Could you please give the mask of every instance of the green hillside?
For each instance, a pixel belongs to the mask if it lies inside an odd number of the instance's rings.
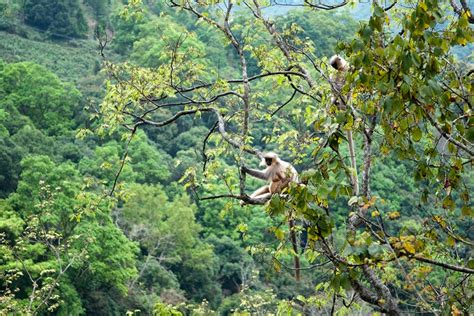
[[[66,81],[79,83],[83,80],[97,73],[100,68],[100,60],[97,47],[97,43],[92,40],[78,40],[62,42],[43,40],[33,40],[25,38],[15,34],[10,34],[6,32],[0,32],[0,55],[4,61],[11,63],[23,61],[32,61],[49,69],[55,73],[62,79]]]
[[[472,54],[474,35],[472,12],[465,2],[420,1],[358,4],[314,1],[220,0],[0,0],[0,315],[237,315],[474,315],[474,225],[471,199],[474,191],[474,94]],[[103,52],[95,35],[108,42]]]

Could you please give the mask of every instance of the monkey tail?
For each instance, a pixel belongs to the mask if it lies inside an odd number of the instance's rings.
[[[290,218],[288,223],[289,225],[290,238],[293,248],[295,254],[294,255],[294,261],[295,275],[295,279],[298,283],[300,280],[300,262],[298,253],[297,240],[296,233],[294,227],[294,220]]]

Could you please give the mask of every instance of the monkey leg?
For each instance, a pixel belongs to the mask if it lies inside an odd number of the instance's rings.
[[[268,192],[266,193],[265,193],[252,197],[254,198],[266,200],[266,199],[270,199],[272,195],[272,193]]]
[[[270,197],[271,193],[269,193],[269,187],[270,186],[266,185],[262,187],[261,187],[254,192],[250,195],[250,198],[261,198],[266,196],[266,194],[269,194]],[[243,206],[246,204],[245,201],[240,201],[240,205]]]
[[[271,191],[269,191],[269,186],[267,185],[264,186],[258,189],[249,196],[252,198],[257,198],[263,197],[261,196],[267,194]]]

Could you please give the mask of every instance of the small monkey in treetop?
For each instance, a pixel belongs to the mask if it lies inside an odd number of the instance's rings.
[[[333,96],[331,98],[331,103],[334,104],[339,105],[339,97],[342,91],[345,81],[345,75],[349,68],[349,63],[339,55],[334,55],[330,58],[329,63],[333,68],[337,70],[336,74],[330,76],[329,80],[331,84],[331,88],[333,92]]]
[[[336,105],[339,110],[344,110],[346,105],[350,99],[350,91],[344,96],[342,96],[342,89],[345,83],[346,75],[350,67],[349,63],[339,55],[335,55],[330,58],[329,63],[338,72],[330,76],[329,81],[331,85],[332,93],[331,100],[331,104]],[[354,169],[354,173],[351,173],[351,181],[355,192],[357,196],[359,190],[357,178],[357,172],[355,154],[353,138],[351,130],[347,130],[347,134],[348,144],[351,162],[351,165]]]
[[[276,153],[268,152],[263,155],[260,166],[266,166],[266,169],[262,170],[258,170],[247,168],[246,166],[242,166],[241,171],[257,178],[269,181],[268,184],[258,189],[249,196],[252,198],[269,198],[274,193],[278,193],[288,186],[290,182],[298,182],[298,174],[295,168],[289,163],[280,159]]]
[[[349,69],[349,65],[347,61],[340,56],[338,55],[334,55],[330,58],[329,62],[332,67],[339,71],[346,71]]]

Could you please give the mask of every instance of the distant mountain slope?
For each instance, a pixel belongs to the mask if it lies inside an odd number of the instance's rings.
[[[64,80],[71,82],[78,82],[85,77],[92,75],[98,68],[99,58],[97,44],[92,41],[86,40],[80,40],[64,42],[42,42],[29,39],[16,35],[4,32],[0,32],[0,58],[8,62],[31,61],[44,66],[51,70]]]

